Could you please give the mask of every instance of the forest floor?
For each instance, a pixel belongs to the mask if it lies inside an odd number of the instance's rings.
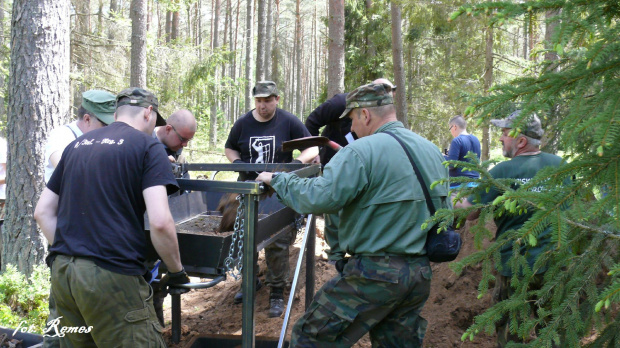
[[[433,278],[430,296],[421,315],[429,321],[423,347],[443,348],[448,347],[469,347],[488,348],[495,347],[495,336],[477,335],[474,340],[462,342],[460,339],[466,328],[470,326],[475,316],[481,313],[492,304],[490,292],[478,300],[477,286],[481,278],[481,268],[468,268],[459,276],[449,269],[447,264],[432,264]],[[225,281],[209,289],[195,290],[182,296],[182,338],[179,344],[171,344],[170,313],[170,296],[166,298],[164,312],[166,324],[164,337],[171,348],[189,348],[196,337],[207,334],[224,335],[241,335],[242,305],[233,303],[233,298],[241,286],[241,282],[228,277]],[[271,318],[267,316],[269,290],[265,286],[256,293],[255,328],[255,335],[277,339],[281,330],[284,314],[279,318]],[[323,220],[317,217],[316,256],[316,280],[315,289],[317,290],[337,273],[334,267],[327,262],[324,250],[328,248],[323,239]],[[305,270],[302,270],[288,328],[287,339],[289,339],[292,326],[304,312],[305,284]],[[468,224],[461,230],[464,242],[459,259],[474,252],[473,237],[468,231]],[[290,264],[295,265],[298,257],[301,237],[299,235],[290,253]],[[360,348],[372,346],[367,334],[354,347]],[[265,267],[264,253],[260,252],[259,257],[260,272],[258,276],[262,278]],[[288,301],[288,293],[285,293],[285,301]],[[291,281],[294,266],[291,266]]]

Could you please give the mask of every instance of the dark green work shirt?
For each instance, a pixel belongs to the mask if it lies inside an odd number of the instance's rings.
[[[336,242],[330,244],[330,248],[358,255],[425,255],[426,230],[421,230],[421,225],[430,214],[427,208],[423,192],[405,152],[396,140],[381,132],[390,131],[407,144],[428,186],[436,180],[448,178],[448,169],[442,165],[443,157],[435,145],[421,136],[404,128],[401,122],[391,122],[382,126],[372,135],[359,139],[340,150],[325,167],[323,176],[315,178],[301,178],[294,174],[284,173],[272,179],[272,185],[283,203],[302,213],[341,213]],[[449,207],[448,198],[448,183],[435,186],[431,193],[436,209]]]
[[[517,156],[510,160],[499,163],[489,171],[492,177],[496,179],[508,178],[515,179],[521,184],[525,184],[531,180],[542,168],[549,166],[558,167],[562,162],[562,158],[558,156],[542,152],[536,155]],[[506,213],[499,217],[495,217],[495,223],[497,226],[496,238],[500,237],[506,231],[519,229],[533,215],[532,211],[519,215]],[[537,237],[538,241],[534,247],[529,246],[526,242],[521,248],[521,254],[526,256],[530,267],[532,267],[538,257],[549,244],[549,231],[548,229]],[[512,255],[513,244],[509,243],[500,250],[502,267],[501,274],[508,277],[512,276],[512,272],[507,263]],[[487,204],[495,200],[501,193],[495,189],[491,189],[488,193],[481,194],[481,203]],[[539,191],[543,189],[542,187],[533,187],[531,191]],[[474,198],[469,196],[468,201],[473,202]],[[547,269],[539,269],[538,274],[543,272]],[[513,183],[512,188],[515,189],[519,186]]]

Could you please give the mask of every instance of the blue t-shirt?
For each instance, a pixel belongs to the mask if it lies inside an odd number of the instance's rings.
[[[466,161],[465,157],[469,151],[476,153],[479,162],[481,155],[481,148],[480,143],[477,137],[471,134],[465,135],[461,134],[453,139],[450,146],[448,155],[445,156],[446,160],[451,160]],[[450,166],[449,171],[449,176],[454,177],[465,176],[465,177],[478,178],[480,173],[473,171],[464,171],[461,167],[457,168]]]
[[[143,196],[143,190],[155,186],[163,185],[167,187],[169,195],[178,189],[170,164],[163,146],[159,141],[123,122],[115,122],[110,125],[90,132],[76,139],[65,148],[62,157],[47,186],[50,190],[59,195],[58,218],[53,245],[49,249],[48,264],[58,254],[85,257],[93,260],[98,266],[117,273],[128,275],[143,275],[147,270],[143,264],[146,248],[146,241],[144,229],[144,215],[146,208]]]

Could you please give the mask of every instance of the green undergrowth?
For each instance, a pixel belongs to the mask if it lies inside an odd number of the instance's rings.
[[[49,280],[50,276],[49,270],[46,265],[39,265],[35,266],[30,277],[28,278],[17,270],[14,265],[8,265],[7,268],[0,273],[0,326],[11,328],[31,328],[31,333],[41,333],[44,327],[49,314],[48,301],[50,286]]]

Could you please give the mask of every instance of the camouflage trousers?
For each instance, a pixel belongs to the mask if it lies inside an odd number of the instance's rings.
[[[264,248],[267,267],[265,278],[266,285],[270,287],[283,288],[288,286],[290,269],[289,262],[289,247],[294,241],[295,231],[285,233],[269,245]]]
[[[428,322],[419,315],[430,293],[432,273],[427,257],[376,256],[352,256],[345,266],[342,275],[331,279],[316,294],[314,300],[306,312],[295,324],[292,332],[291,347],[350,347],[368,332],[374,347],[421,347]]]
[[[103,269],[90,260],[80,258],[58,255],[52,264],[51,283],[51,296],[56,306],[57,320],[52,320],[46,329],[48,335],[60,337],[60,347],[166,347],[161,335],[162,329],[158,322],[153,306],[152,299],[153,292],[142,276],[131,276],[123,275]]]

